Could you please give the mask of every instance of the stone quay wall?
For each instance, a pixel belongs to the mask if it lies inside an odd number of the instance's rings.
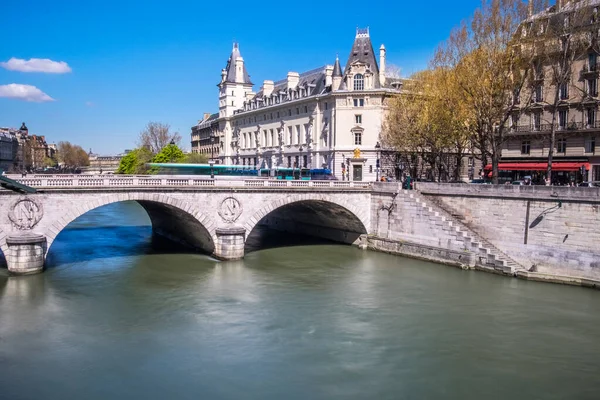
[[[449,214],[525,268],[524,274],[534,278],[555,280],[556,277],[564,277],[565,283],[569,280],[582,281],[591,280],[600,282],[600,188],[579,188],[542,186],[483,185],[418,183],[416,190],[425,198]]]

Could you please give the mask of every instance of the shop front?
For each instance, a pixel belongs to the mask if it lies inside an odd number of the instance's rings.
[[[498,167],[499,169],[499,183],[501,183],[524,180],[527,176],[533,184],[540,185],[544,185],[547,174],[548,165],[547,161],[543,162],[500,162]],[[587,180],[590,176],[591,164],[586,161],[554,161],[552,164],[552,172],[551,183],[554,185],[564,185],[577,184]],[[492,177],[492,164],[487,164],[484,169],[486,176]],[[596,172],[600,173],[600,169]]]

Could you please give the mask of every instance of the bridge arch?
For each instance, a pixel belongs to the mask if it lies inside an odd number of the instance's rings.
[[[83,201],[74,207],[69,208],[62,217],[52,222],[46,229],[44,233],[47,239],[47,252],[49,251],[53,242],[63,229],[76,219],[89,211],[108,204],[126,201],[136,201],[145,209],[151,221],[153,232],[184,244],[204,251],[210,254],[214,253],[216,240],[215,224],[211,218],[205,214],[194,205],[188,202],[162,194],[141,192],[123,193],[116,192],[107,195],[97,196],[93,200]]]
[[[366,210],[370,210],[370,206],[362,210],[346,200],[326,194],[318,193],[305,193],[285,196],[276,200],[257,210],[246,222],[244,226],[249,237],[257,226],[262,225],[278,230],[289,231],[306,234],[344,243],[360,245],[363,239],[368,232],[369,222],[369,216]]]

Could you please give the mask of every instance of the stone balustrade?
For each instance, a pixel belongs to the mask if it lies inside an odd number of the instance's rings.
[[[7,176],[22,184],[37,188],[85,188],[112,187],[116,188],[127,187],[228,187],[263,188],[310,188],[349,189],[353,188],[362,189],[369,189],[373,183],[358,181],[312,180],[241,179],[237,177],[217,177],[213,179],[201,176],[165,175],[30,175],[23,177],[19,175]]]

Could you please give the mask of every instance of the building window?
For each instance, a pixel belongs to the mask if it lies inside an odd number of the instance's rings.
[[[591,78],[593,79],[588,79],[588,94],[593,97],[597,97],[598,93],[597,92],[597,79],[595,78]]]
[[[253,160],[254,164],[252,165],[257,166],[257,157],[254,157]]]
[[[567,146],[567,142],[566,138],[559,138],[557,142],[557,152],[560,153],[566,153]]]
[[[520,105],[520,90],[518,89],[514,89],[513,94],[513,103],[518,105],[519,103]]]
[[[268,139],[267,130],[264,130],[263,133],[263,141],[262,145],[265,147],[267,147],[269,146]]]
[[[525,155],[529,155],[530,153],[530,141],[522,141],[521,144],[521,154]]]
[[[308,113],[308,109],[307,106],[304,106],[304,113]]]
[[[326,101],[324,104],[324,109],[327,110],[328,110],[328,104]]]
[[[243,161],[243,165],[246,165],[246,158],[243,158],[242,161]]]
[[[279,120],[280,116],[280,114],[278,111],[277,113],[277,117]]]
[[[293,143],[293,128],[292,126],[288,126],[288,136],[289,140],[287,144],[290,145],[294,144]]]
[[[299,166],[300,168],[299,161],[299,156],[295,156],[295,162],[294,167],[298,168]]]
[[[292,116],[292,111],[290,108],[288,111],[288,116]]]
[[[585,152],[588,153],[595,153],[595,136],[592,136],[585,139]]]
[[[299,108],[296,108],[296,115],[299,115]]]
[[[355,116],[355,123],[357,124],[361,124],[362,122],[362,115],[358,114],[356,115]]]
[[[595,53],[589,53],[588,56],[588,66],[590,71],[596,71],[597,67],[597,54]]]
[[[288,156],[287,159],[287,167],[290,168],[292,167],[292,160],[291,156]]]
[[[567,110],[559,110],[558,113],[558,128],[562,130],[566,129],[567,125]]]
[[[562,83],[560,86],[560,98],[561,100],[565,100],[569,98],[568,88],[568,84],[566,83]]]
[[[303,167],[306,168],[307,166],[307,162],[308,158],[307,155],[303,155]]]
[[[587,111],[587,121],[586,128],[595,128],[596,126],[595,118],[596,110],[593,108],[588,108]]]
[[[270,129],[270,142],[271,146],[275,146],[276,144],[275,136],[274,134],[274,130],[272,129]]]
[[[354,90],[358,91],[360,90],[364,90],[364,76],[361,74],[356,74],[354,77]]]
[[[354,107],[363,107],[364,105],[364,99],[354,99],[353,101]]]
[[[541,113],[539,112],[537,112],[533,114],[533,130],[536,131],[540,131],[541,127]]]
[[[534,102],[542,102],[543,100],[543,86],[541,85],[537,85],[534,89],[534,99],[533,97]]]
[[[354,135],[354,145],[362,145],[362,132],[355,132]]]

